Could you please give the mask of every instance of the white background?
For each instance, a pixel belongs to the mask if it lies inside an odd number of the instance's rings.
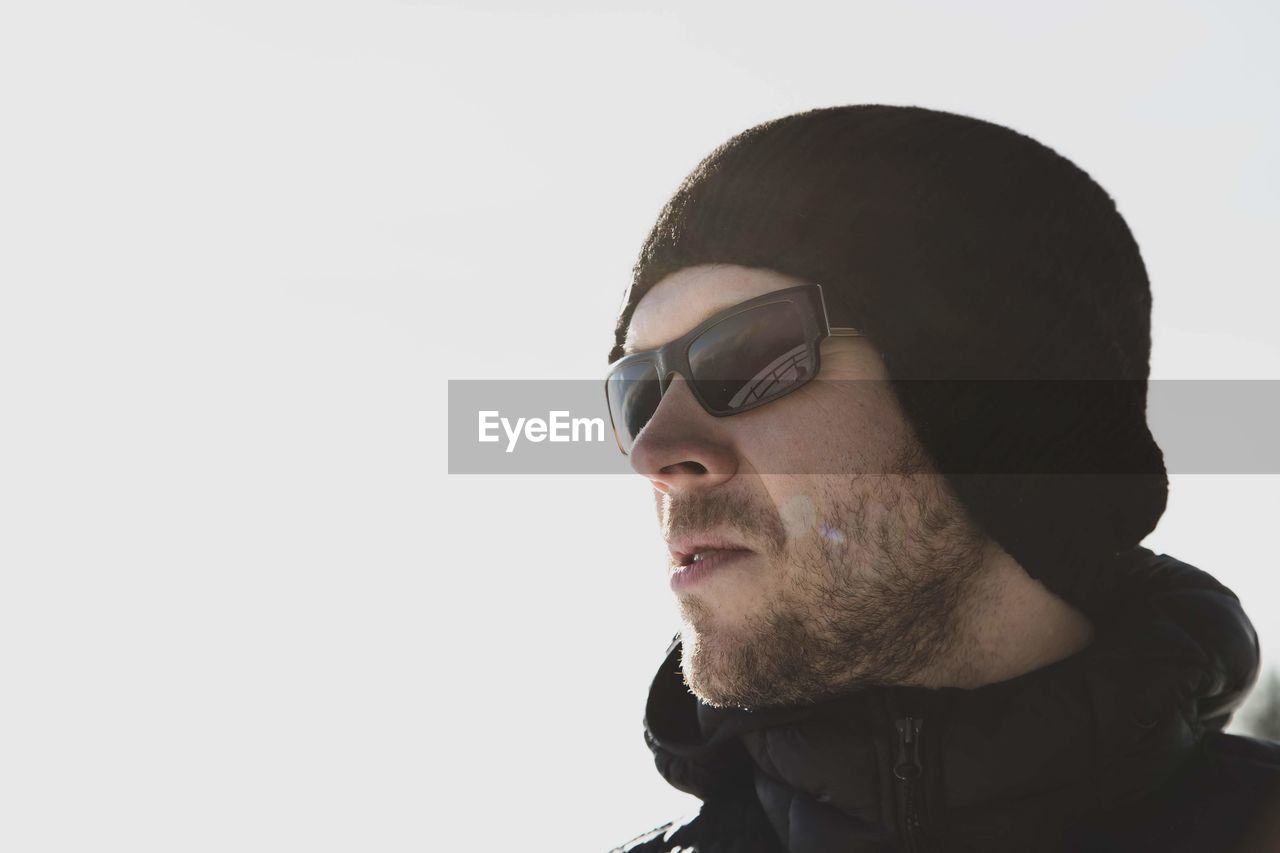
[[[601,377],[616,310],[642,238],[676,183],[715,145],[751,124],[811,107],[860,102],[915,104],[973,114],[1028,132],[1078,162],[1113,194],[1141,244],[1155,290],[1153,375],[1160,378],[1280,378],[1274,245],[1280,188],[1275,5],[1259,3],[929,3],[804,5],[559,2],[125,2],[5,3],[0,28],[0,849],[35,850],[604,850],[691,807],[654,773],[639,727],[646,685],[676,625],[645,482],[625,477],[449,477],[446,472],[446,379]],[[1241,594],[1270,651],[1280,649],[1276,477],[1174,477],[1169,511],[1147,544],[1211,571]]]

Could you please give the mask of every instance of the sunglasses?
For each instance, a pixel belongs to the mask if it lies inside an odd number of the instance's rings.
[[[606,397],[616,439],[621,452],[628,455],[638,435],[656,411],[674,372],[681,375],[703,409],[713,416],[722,417],[743,413],[785,396],[813,379],[819,371],[819,343],[827,336],[862,336],[857,328],[830,328],[820,286],[808,284],[766,294],[730,307],[706,319],[688,333],[655,349],[632,353],[612,364],[606,379]]]

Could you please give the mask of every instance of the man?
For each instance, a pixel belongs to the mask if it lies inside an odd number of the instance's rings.
[[[1280,851],[1280,745],[1220,733],[1258,675],[1258,638],[1235,596],[1203,571],[1137,546],[1164,512],[1168,478],[1145,419],[1151,292],[1138,248],[1109,196],[1075,165],[1024,135],[975,119],[917,108],[857,106],[807,112],[752,128],[721,146],[691,173],[662,212],[643,249],[616,331],[606,392],[620,447],[653,487],[683,625],[652,685],[645,714],[646,739],[667,782],[704,802],[693,819],[664,826],[619,849],[630,851]]]

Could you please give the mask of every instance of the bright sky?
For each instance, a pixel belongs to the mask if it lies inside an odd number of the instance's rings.
[[[1259,3],[963,3],[734,4],[549,2],[85,2],[6,4],[0,16],[0,576],[0,848],[16,850],[604,850],[691,807],[654,772],[639,729],[646,685],[676,625],[646,484],[630,477],[448,477],[445,472],[446,379],[601,377],[615,311],[644,233],[679,179],[715,145],[756,122],[816,106],[863,102],[918,104],[992,119],[1043,140],[1091,172],[1117,199],[1143,249],[1155,292],[1153,373],[1160,378],[1280,378],[1274,237],[1280,224],[1280,133],[1276,6]],[[1280,592],[1273,539],[1280,477],[1175,477],[1169,511],[1147,544],[1209,570],[1240,593],[1273,656],[1280,655]]]

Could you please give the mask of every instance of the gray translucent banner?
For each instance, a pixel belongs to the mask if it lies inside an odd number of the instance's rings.
[[[1142,383],[1053,381],[1041,382],[930,381],[892,384],[900,399],[922,401],[953,418],[959,451],[937,466],[945,473],[1076,474],[1138,474],[1151,472],[1151,459],[1124,451],[1136,440],[1128,429],[1137,419],[1117,414],[1141,399]],[[448,472],[452,474],[631,474],[629,459],[618,450],[605,400],[603,380],[450,380],[448,392]],[[1280,380],[1166,380],[1147,383],[1147,422],[1164,455],[1164,466],[1170,474],[1280,474]],[[763,473],[859,474],[858,453],[826,454],[814,449],[785,460],[751,459],[753,470]],[[787,397],[733,418],[733,430],[776,429],[782,421],[768,414],[769,407],[789,405]],[[824,393],[867,395],[878,382],[814,380]],[[1123,432],[1106,454],[1088,452],[1091,442],[1109,446]],[[974,452],[967,455],[963,449],[971,429]],[[1039,441],[1046,446],[1026,450]]]
[[[448,380],[448,470],[450,474],[620,474],[633,472],[626,457],[621,454],[614,437],[604,394],[604,380]]]

